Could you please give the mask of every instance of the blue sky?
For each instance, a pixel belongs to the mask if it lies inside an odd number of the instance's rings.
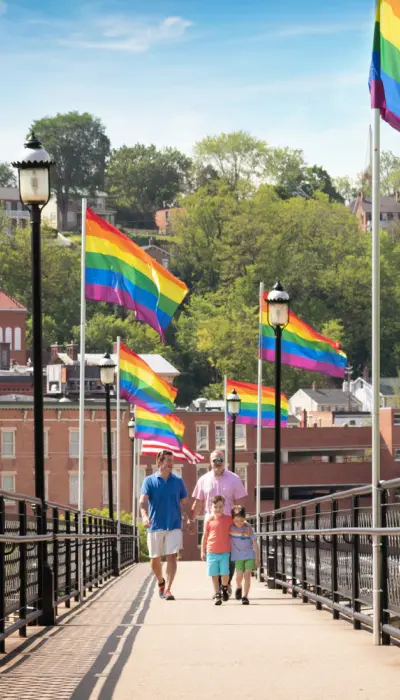
[[[274,145],[302,148],[308,161],[325,166],[333,175],[346,174],[354,175],[366,166],[370,113],[367,83],[370,58],[374,0],[176,0],[66,0],[0,0],[0,87],[0,161],[17,157],[31,120],[69,110],[89,111],[102,119],[114,147],[139,142],[172,145],[190,153],[193,143],[206,135],[244,129]],[[382,145],[400,154],[400,134],[382,125]]]

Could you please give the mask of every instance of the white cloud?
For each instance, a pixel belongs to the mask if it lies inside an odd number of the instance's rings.
[[[327,20],[323,22],[314,24],[295,25],[284,27],[276,31],[275,36],[282,37],[289,37],[318,36],[340,34],[344,32],[364,31],[364,30],[370,29],[371,24],[359,21],[343,23],[331,23]]]
[[[145,52],[156,45],[178,41],[183,38],[188,28],[192,25],[190,21],[178,16],[169,16],[158,22],[146,21],[133,21],[121,16],[99,18],[94,21],[90,31],[91,38],[87,38],[87,34],[73,34],[64,39],[60,39],[60,43],[73,47],[99,50],[120,51],[138,53]]]

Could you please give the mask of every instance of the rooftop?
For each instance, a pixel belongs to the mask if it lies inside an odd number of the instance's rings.
[[[0,311],[5,310],[19,310],[26,311],[26,308],[19,302],[8,294],[2,289],[0,289]],[[13,189],[11,188],[0,188],[0,189]]]
[[[179,376],[180,372],[160,354],[140,354],[139,356],[149,365],[152,370],[158,374],[165,375]],[[88,366],[98,365],[104,356],[104,353],[85,353],[85,360]],[[57,356],[66,365],[74,364],[73,360],[64,352],[60,352]],[[111,357],[116,364],[117,361],[117,354],[111,354]],[[78,363],[80,363],[80,354],[78,354]]]
[[[381,213],[392,213],[396,212],[400,213],[400,201],[394,196],[383,196],[380,200],[380,209]],[[358,203],[362,204],[362,206],[365,212],[372,212],[372,198],[365,196],[361,199],[360,197],[352,201],[349,206],[353,214],[355,211]]]
[[[339,406],[341,405],[348,406],[349,400],[349,394],[340,389],[313,389],[303,388],[302,391],[313,400],[319,404],[329,404]],[[361,406],[361,403],[351,394],[351,400],[352,406]]]

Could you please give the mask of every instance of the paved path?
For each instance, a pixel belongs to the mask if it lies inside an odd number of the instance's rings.
[[[143,564],[127,573],[79,610],[75,610],[57,627],[51,629],[0,668],[0,700],[28,699],[55,700],[210,700],[215,697],[290,700],[399,700],[400,649],[395,647],[373,648],[371,635],[364,631],[355,632],[347,622],[333,620],[328,612],[316,612],[314,608],[253,582],[251,606],[245,607],[232,600],[218,608],[213,605],[209,583],[201,563],[181,563],[174,591],[178,600],[171,602],[159,600],[147,565]]]

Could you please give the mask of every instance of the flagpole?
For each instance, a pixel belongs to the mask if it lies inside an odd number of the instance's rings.
[[[372,419],[372,528],[380,528],[381,514],[380,491],[379,487],[380,479],[380,109],[374,108],[373,114],[372,175],[372,392],[373,396]],[[380,574],[381,568],[381,538],[373,535],[373,644],[379,646],[381,642],[381,608],[380,604],[381,586]]]
[[[116,482],[117,496],[116,500],[117,510],[117,547],[118,567],[118,571],[120,571],[121,565],[121,542],[120,538],[121,532],[121,476],[120,472],[121,462],[121,437],[120,430],[121,426],[120,415],[120,343],[121,340],[119,335],[117,338],[117,363],[116,386],[116,407],[117,411],[116,426],[117,439],[116,440]]]
[[[132,524],[134,536],[135,537],[134,544],[134,552],[136,552],[137,540],[137,536],[136,509],[137,480],[137,467],[136,463],[137,441],[134,437],[133,442],[132,469]],[[135,419],[135,406],[133,406],[133,415]]]
[[[87,199],[83,197],[82,202],[81,241],[81,306],[80,329],[80,384],[79,407],[79,454],[78,477],[78,535],[83,536],[84,488],[84,429],[85,407],[85,342],[86,320],[86,302],[85,291],[86,269],[85,252],[86,254],[86,221]],[[78,563],[79,579],[78,583],[79,597],[81,602],[83,601],[84,591],[83,550],[83,540],[80,538],[78,549]]]
[[[225,374],[224,379],[224,429],[225,451],[225,468],[228,469],[228,427],[227,404],[227,377]]]
[[[261,506],[260,490],[261,486],[261,446],[262,424],[262,368],[261,345],[262,306],[264,291],[264,286],[263,282],[260,282],[259,303],[259,337],[258,360],[258,393],[257,416],[257,449],[256,472],[256,530],[258,537],[259,548],[261,545],[261,539],[260,535],[261,527],[261,520],[260,516]],[[261,570],[259,566],[257,574],[260,581],[261,579]]]
[[[139,491],[140,467],[140,461],[142,441],[140,439],[138,440],[135,439],[136,447],[136,471],[135,494],[136,503],[137,523],[137,534],[138,540],[137,544],[138,560],[138,564],[140,561],[140,545],[139,520],[139,511],[138,507]]]

